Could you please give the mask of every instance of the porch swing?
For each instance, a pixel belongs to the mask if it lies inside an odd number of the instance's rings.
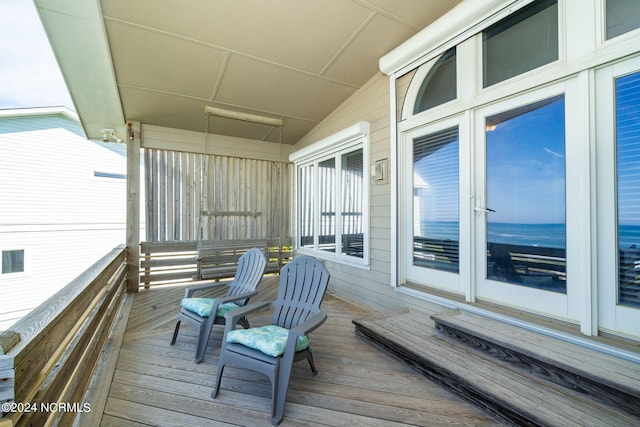
[[[200,208],[198,220],[197,259],[197,272],[194,280],[215,280],[232,276],[236,269],[240,256],[252,248],[257,248],[264,253],[268,261],[266,272],[279,272],[284,262],[283,258],[282,215],[279,215],[279,227],[277,243],[278,250],[276,255],[270,249],[274,242],[270,242],[267,238],[244,240],[225,240],[209,239],[209,228],[211,218],[228,217],[248,217],[257,218],[263,214],[256,209],[243,211],[239,210],[220,210],[208,209],[208,204],[204,200],[207,195],[203,191],[200,196]],[[206,118],[204,152],[207,153],[209,118],[213,116],[271,126],[279,128],[279,158],[282,157],[283,120],[206,106],[205,110]],[[282,200],[283,192],[282,178],[278,184],[278,192],[279,200]],[[204,181],[209,183],[209,168],[205,168]]]

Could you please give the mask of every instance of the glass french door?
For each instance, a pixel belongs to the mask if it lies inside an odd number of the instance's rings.
[[[547,95],[539,94],[508,101],[478,111],[476,117],[476,166],[474,202],[476,293],[478,299],[562,318],[568,317],[567,256],[567,199],[565,94],[561,92]]]
[[[461,289],[460,270],[469,263],[464,258],[464,248],[469,242],[468,233],[462,233],[460,217],[461,201],[460,195],[468,191],[460,181],[460,153],[465,131],[456,117],[406,133],[403,142],[404,157],[408,166],[403,172],[404,190],[402,201],[405,208],[404,229],[405,253],[403,257],[406,279],[411,282],[460,294],[465,292]]]
[[[596,75],[597,154],[598,180],[597,190],[599,227],[598,232],[598,325],[601,330],[640,339],[640,124],[638,120],[640,108],[640,57],[599,69]]]

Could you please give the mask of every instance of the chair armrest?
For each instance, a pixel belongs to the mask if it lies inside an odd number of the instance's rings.
[[[227,296],[219,298],[215,298],[217,302],[218,301],[222,304],[229,302],[234,302],[239,300],[248,299],[253,297],[258,294],[258,293],[257,289],[256,291],[248,292],[243,294],[239,294],[231,296]]]
[[[219,306],[225,303],[230,302],[236,301],[236,300],[249,298],[257,294],[257,290],[252,292],[246,293],[241,295],[237,295],[219,298],[215,298],[212,305],[211,309],[211,313],[207,319],[207,323],[211,325],[215,324],[216,314]],[[247,306],[231,310],[232,312],[237,311],[240,309],[243,309]],[[227,317],[229,313],[225,314],[225,323],[228,323]],[[239,317],[234,321],[234,325],[238,321],[241,317]],[[226,328],[225,331],[226,334]]]
[[[310,317],[302,323],[293,328],[289,332],[289,340],[292,336],[299,337],[308,334],[319,327],[325,322],[327,318],[327,314],[321,311],[316,314]]]
[[[310,333],[324,323],[327,318],[327,314],[321,311],[310,317],[302,323],[291,329],[289,331],[285,348],[284,356],[290,363],[295,352],[295,348],[299,337]]]
[[[233,281],[225,281],[221,282],[217,282],[209,283],[191,286],[185,289],[185,294],[184,298],[190,298],[195,292],[214,288],[224,286],[228,286]]]

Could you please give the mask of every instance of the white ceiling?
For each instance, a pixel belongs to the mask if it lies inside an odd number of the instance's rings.
[[[37,7],[86,132],[90,138],[100,138],[99,129],[107,127],[122,128],[125,119],[155,125],[203,132],[207,125],[210,133],[277,142],[281,136],[276,128],[229,119],[205,116],[204,107],[210,106],[275,118],[284,119],[283,143],[294,144],[333,110],[378,72],[378,59],[458,4],[460,0],[103,0],[35,0]]]

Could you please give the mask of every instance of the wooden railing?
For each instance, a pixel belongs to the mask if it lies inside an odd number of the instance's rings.
[[[114,249],[68,285],[13,325],[12,330],[20,334],[20,341],[4,355],[0,357],[0,370],[5,373],[1,377],[14,376],[0,382],[0,395],[9,396],[3,400],[4,418],[0,418],[0,424],[32,426],[51,425],[71,425],[77,414],[91,410],[90,402],[83,402],[83,398],[126,292],[126,277],[125,246]]]
[[[147,288],[154,286],[199,280],[198,273],[198,241],[141,242],[140,267],[140,286]],[[248,240],[238,240],[228,241],[227,245],[231,251],[240,246],[244,248],[258,246],[264,250],[268,260],[266,273],[277,273],[284,264],[291,260],[292,255],[291,241],[289,237],[284,239]],[[235,269],[228,268],[223,275],[215,278],[232,277]],[[226,241],[213,241],[218,250],[223,249]],[[228,261],[226,258],[225,262],[228,267]],[[237,257],[242,254],[238,252]]]

